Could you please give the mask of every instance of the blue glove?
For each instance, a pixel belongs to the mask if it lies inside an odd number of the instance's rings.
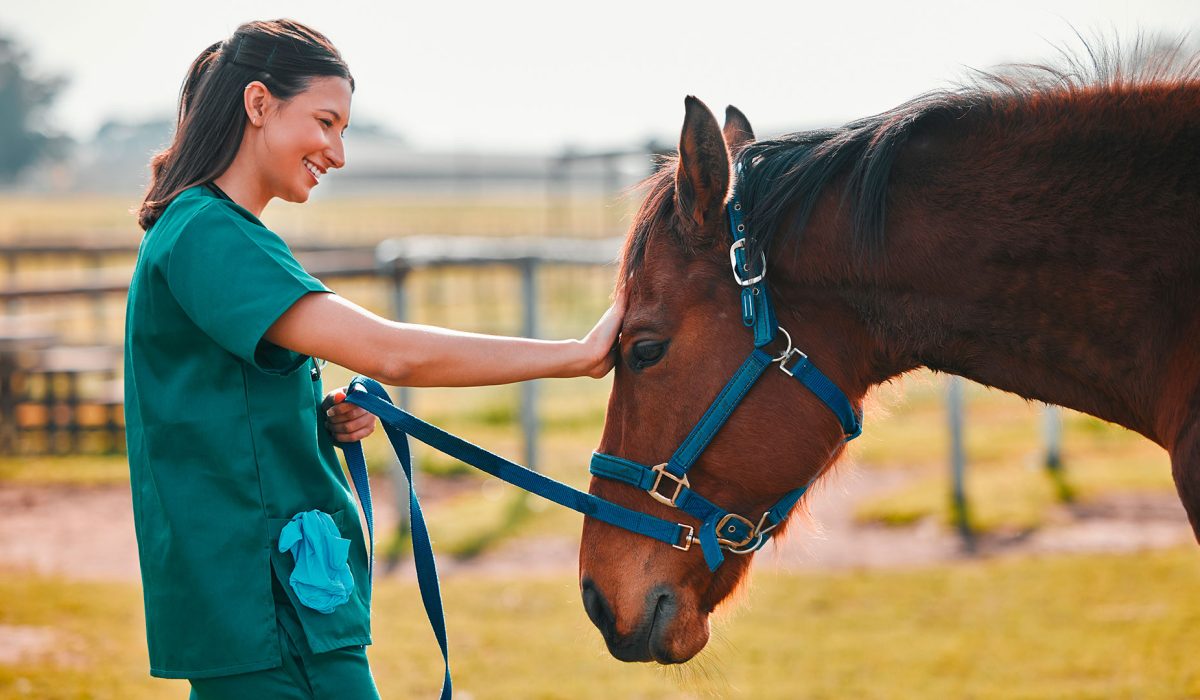
[[[354,580],[348,564],[350,540],[342,538],[333,519],[327,514],[317,509],[296,514],[280,533],[278,548],[280,552],[290,550],[295,560],[295,566],[289,581],[300,603],[319,612],[328,614],[348,600],[354,589]]]

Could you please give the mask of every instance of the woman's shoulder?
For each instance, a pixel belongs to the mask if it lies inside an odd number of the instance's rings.
[[[167,255],[182,242],[191,239],[202,239],[210,244],[231,243],[233,239],[245,239],[274,248],[279,247],[286,249],[286,244],[256,217],[234,202],[225,200],[209,193],[203,184],[182,191],[173,199],[154,226],[147,234],[148,243],[161,254]]]
[[[236,203],[224,200],[211,194],[204,185],[196,185],[181,192],[170,202],[155,226],[169,232],[178,231],[199,225],[207,225],[230,223],[240,228],[267,230],[259,220]]]

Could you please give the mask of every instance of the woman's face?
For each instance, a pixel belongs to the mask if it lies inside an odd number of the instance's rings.
[[[348,124],[352,92],[348,80],[338,77],[318,77],[312,79],[309,88],[286,102],[270,99],[255,148],[256,162],[265,176],[265,185],[270,196],[297,203],[306,202],[311,191],[330,169],[343,167],[345,163],[343,135]]]

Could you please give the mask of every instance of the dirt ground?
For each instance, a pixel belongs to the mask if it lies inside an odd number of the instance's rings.
[[[844,470],[834,475],[812,494],[812,522],[797,523],[781,541],[770,543],[758,556],[757,567],[794,570],[914,567],[974,557],[1016,556],[1069,552],[1127,552],[1173,546],[1193,540],[1184,512],[1174,494],[1128,494],[1080,505],[1059,507],[1048,525],[1031,532],[999,533],[980,538],[973,556],[965,553],[959,537],[932,520],[901,528],[863,525],[853,521],[854,503],[904,482],[903,474]],[[126,486],[91,488],[0,484],[0,571],[28,570],[86,580],[137,580],[139,575],[129,490]],[[574,571],[578,560],[578,528],[560,536],[514,540],[469,560],[439,557],[441,576],[520,573],[550,574]],[[385,478],[372,481],[378,532],[388,532],[397,521],[391,482]],[[453,491],[432,482],[418,487],[425,504],[433,504]],[[399,566],[393,575],[413,576],[410,564]]]

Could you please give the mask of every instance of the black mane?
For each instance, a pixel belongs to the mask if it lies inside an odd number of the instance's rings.
[[[1097,89],[1126,89],[1152,85],[1187,88],[1200,80],[1200,52],[1185,48],[1183,41],[1172,43],[1138,37],[1127,47],[1115,42],[1083,42],[1082,56],[1060,49],[1064,65],[1011,64],[992,72],[976,71],[972,79],[957,87],[926,93],[888,111],[834,128],[790,134],[776,139],[752,143],[734,158],[741,170],[738,187],[745,210],[752,258],[768,249],[775,235],[800,236],[820,195],[835,178],[846,176],[842,199],[853,207],[854,238],[862,255],[880,252],[884,239],[884,227],[892,166],[904,145],[924,128],[937,129],[955,120],[984,119],[999,112],[1045,104],[1047,95],[1070,96]],[[671,156],[661,159],[658,171],[642,183],[646,196],[635,219],[622,259],[622,280],[639,267],[652,231],[675,230],[674,176],[678,158]],[[795,212],[787,231],[780,231],[787,214]]]
[[[854,230],[861,250],[878,250],[882,245],[888,187],[892,166],[899,152],[917,128],[940,118],[953,119],[960,118],[974,109],[987,108],[992,101],[987,93],[939,91],[928,93],[886,112],[849,123],[841,127],[797,133],[751,144],[735,159],[739,167],[738,189],[745,212],[752,258],[768,248],[786,214],[793,211],[792,230],[797,236],[802,232],[819,196],[833,179],[846,175],[843,203],[850,198],[854,217]]]
[[[882,247],[891,168],[903,146],[920,130],[968,117],[979,119],[1006,110],[1028,105],[1051,93],[1070,95],[1094,88],[1129,88],[1153,84],[1181,86],[1200,80],[1200,52],[1185,49],[1182,41],[1171,43],[1137,37],[1130,46],[1104,44],[1095,49],[1085,39],[1083,56],[1061,50],[1064,67],[1030,64],[1007,65],[993,72],[977,71],[973,79],[958,87],[926,93],[890,110],[834,128],[790,134],[776,139],[749,144],[735,159],[741,170],[738,188],[745,210],[752,257],[768,249],[788,212],[796,213],[786,234],[800,236],[821,193],[832,180],[844,175],[843,201],[852,205],[855,242],[861,254],[878,253]]]

